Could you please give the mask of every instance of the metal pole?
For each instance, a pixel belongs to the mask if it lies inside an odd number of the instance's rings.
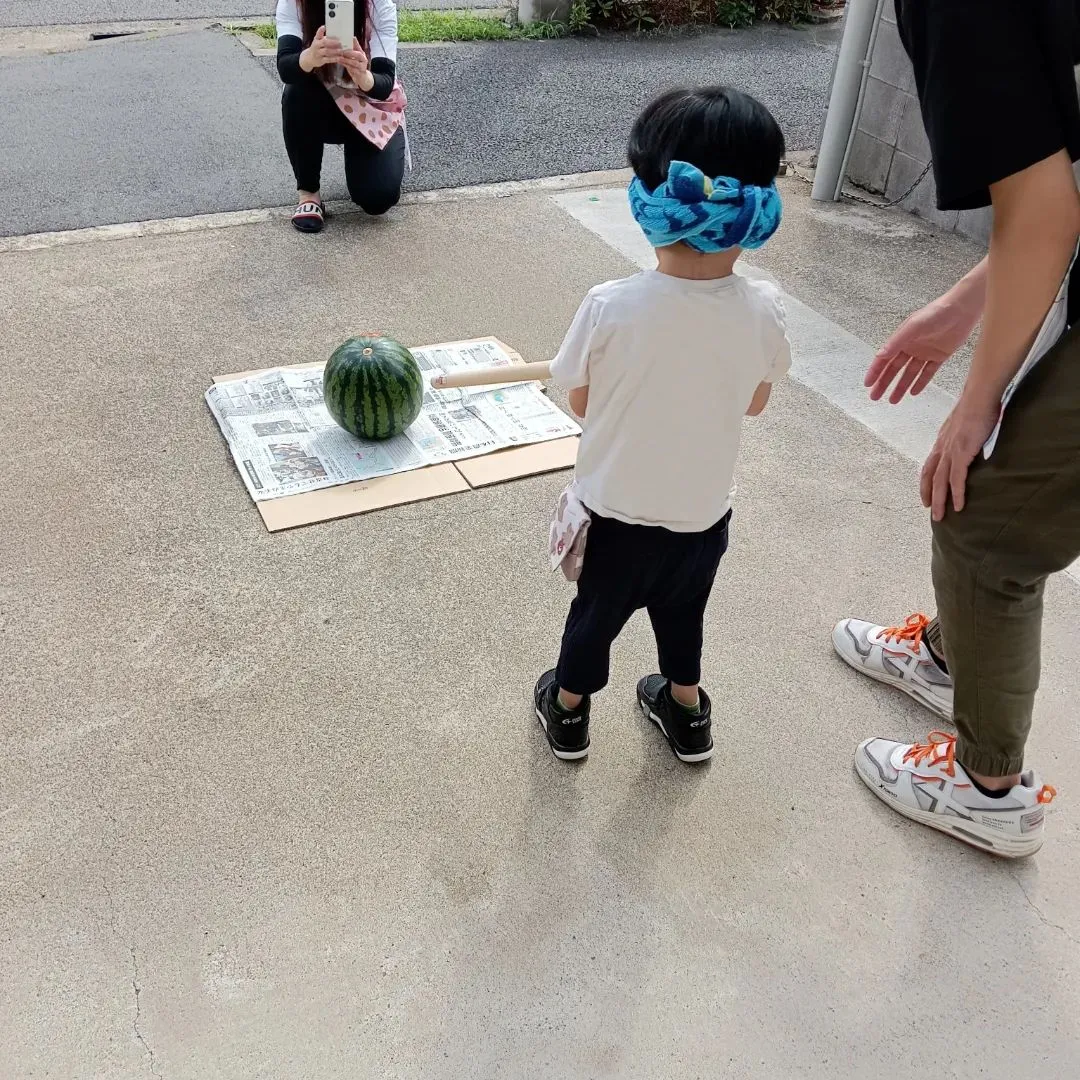
[[[848,0],[844,27],[817,164],[811,198],[821,201],[835,201],[842,183],[844,162],[857,118],[857,109],[870,59],[868,53],[882,0]]]
[[[862,68],[862,73],[857,100],[850,129],[833,196],[834,202],[840,199],[854,140],[857,125],[861,116],[872,60],[881,20],[881,14],[886,0],[879,0]]]

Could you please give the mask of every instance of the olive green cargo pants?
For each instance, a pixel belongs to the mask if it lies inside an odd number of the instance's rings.
[[[1028,375],[1009,404],[995,451],[987,462],[980,454],[969,473],[966,508],[958,514],[950,510],[934,527],[932,571],[939,615],[927,632],[931,647],[946,659],[954,684],[954,719],[958,730],[957,759],[968,769],[985,776],[1003,776],[1021,771],[1040,672],[1041,632],[1044,586],[1048,576],[1069,566],[1080,554],[1080,326],[1074,326]]]

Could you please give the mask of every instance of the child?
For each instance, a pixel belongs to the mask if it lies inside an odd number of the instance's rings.
[[[733,273],[741,249],[761,247],[780,224],[780,200],[774,184],[784,150],[783,134],[768,110],[753,98],[732,89],[712,87],[667,92],[647,107],[634,125],[629,144],[631,210],[657,253],[657,269],[598,286],[587,295],[552,366],[552,378],[569,392],[571,408],[584,422],[574,481],[560,507],[575,506],[587,525],[577,593],[566,623],[558,666],[540,677],[534,692],[535,709],[556,758],[574,760],[588,754],[590,697],[607,684],[611,645],[635,610],[646,608],[656,635],[660,671],[638,682],[639,707],[659,726],[679,760],[698,763],[712,756],[711,699],[699,687],[704,613],[720,559],[726,551],[742,416],[762,413],[775,382],[791,365],[780,298],[774,286]]]

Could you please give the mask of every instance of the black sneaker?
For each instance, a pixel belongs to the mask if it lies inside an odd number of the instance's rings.
[[[590,745],[589,730],[590,699],[586,696],[579,708],[570,714],[555,704],[554,697],[557,692],[556,678],[554,669],[541,675],[534,692],[534,702],[536,714],[545,732],[552,751],[556,757],[562,760],[580,760],[588,755]]]
[[[704,690],[699,689],[700,701],[700,713],[694,714],[676,702],[671,695],[669,680],[660,675],[651,675],[642,679],[637,685],[637,699],[644,715],[659,726],[676,756],[682,761],[693,763],[706,761],[713,755],[713,741],[711,735],[711,702]]]

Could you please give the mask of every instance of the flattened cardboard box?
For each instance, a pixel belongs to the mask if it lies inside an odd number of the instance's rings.
[[[443,463],[374,479],[345,484],[254,503],[268,531],[275,532],[394,506],[459,493],[532,475],[572,468],[576,460],[578,436],[504,449],[454,463]],[[262,373],[258,369],[213,377],[214,384]],[[496,338],[480,338],[473,341],[494,340],[517,363],[523,363],[522,356]],[[324,364],[318,362],[294,366],[305,368],[320,368]]]

